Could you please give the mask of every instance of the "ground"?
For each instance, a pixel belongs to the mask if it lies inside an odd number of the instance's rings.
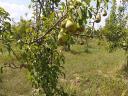
[[[122,75],[122,71],[121,69],[123,65],[124,67],[125,61],[124,63],[125,59],[124,51],[119,49],[113,52],[109,53],[105,42],[100,42],[100,45],[98,45],[98,40],[93,39],[89,41],[89,46],[88,51],[85,45],[75,45],[71,46],[71,51],[69,52],[65,52],[63,51],[65,58],[64,71],[66,75],[66,78],[60,77],[59,81],[64,87],[65,91],[69,93],[70,96],[128,96],[128,81],[126,76]],[[0,96],[31,96],[31,91],[33,90],[31,86],[31,84],[27,78],[27,72],[25,69],[19,70],[15,69],[6,69],[2,75],[1,76],[3,82],[1,83],[0,84]],[[0,63],[7,61],[11,62],[9,58],[10,57],[6,57],[2,56],[1,57]]]

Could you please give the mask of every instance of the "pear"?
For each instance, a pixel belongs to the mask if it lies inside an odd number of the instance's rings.
[[[81,0],[74,0],[76,6],[77,5],[81,5]]]
[[[61,22],[61,27],[64,28],[65,28],[66,23],[67,19],[65,19],[65,20]]]
[[[101,20],[101,15],[99,14],[97,14],[95,20],[96,23],[99,23]]]
[[[121,45],[126,46],[126,43],[125,42]]]
[[[87,3],[83,2],[82,1],[82,5],[86,7],[87,5]]]
[[[69,8],[72,9],[75,7],[72,5],[70,5]]]
[[[84,32],[85,29],[83,25],[81,26],[80,27],[79,23],[77,23],[77,31],[80,32]]]
[[[127,45],[125,41],[122,42],[123,47],[125,47]]]
[[[77,3],[81,3],[81,0],[76,0]]]
[[[102,15],[105,16],[107,16],[107,12],[108,11],[104,10]]]
[[[77,28],[77,25],[69,19],[68,19],[66,23],[65,27],[69,33],[73,33],[76,32]]]
[[[68,35],[65,33],[64,29],[61,29],[59,34],[58,35],[58,40],[60,45],[64,45],[65,43],[65,41],[66,43],[68,39]]]
[[[82,41],[81,40],[80,45],[84,45],[84,41]]]
[[[76,5],[81,3],[81,0],[70,0],[76,4]]]
[[[58,14],[59,19],[61,16],[62,18],[62,13],[60,11]]]

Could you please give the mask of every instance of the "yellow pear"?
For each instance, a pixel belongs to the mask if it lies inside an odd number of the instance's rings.
[[[65,19],[65,20],[61,22],[61,27],[64,28],[65,28],[66,23],[67,19]]]
[[[62,17],[62,13],[60,11],[58,14],[58,17]]]
[[[77,3],[81,3],[81,0],[76,0]]]
[[[102,15],[105,16],[107,16],[107,12],[108,11],[104,10]]]
[[[101,15],[99,14],[97,14],[95,20],[96,23],[99,23],[101,20]]]
[[[77,23],[77,31],[80,32],[84,32],[85,29],[83,25],[81,26],[80,27],[79,23]]]
[[[74,0],[75,5],[80,5],[81,4],[81,0]]]
[[[59,35],[58,33],[58,38],[59,44],[63,45],[68,39],[68,35],[65,33],[64,29],[61,29]]]
[[[70,5],[69,8],[72,9],[75,7],[72,5]]]
[[[125,41],[122,42],[123,47],[125,47],[127,45]]]
[[[76,24],[69,19],[68,19],[66,23],[65,27],[69,33],[73,33],[76,32],[77,26]]]
[[[84,45],[84,41],[82,41],[81,40],[80,45]]]

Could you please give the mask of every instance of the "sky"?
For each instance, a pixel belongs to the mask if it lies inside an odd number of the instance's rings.
[[[31,18],[32,14],[32,12],[28,7],[29,3],[30,5],[31,0],[0,0],[0,6],[4,8],[6,11],[10,13],[10,17],[13,18],[14,21],[17,22],[19,21],[21,16],[23,17],[28,19]],[[103,17],[100,23],[99,24],[95,24],[95,28],[99,28],[100,26],[104,26],[105,24],[105,19],[108,17]],[[117,4],[119,7],[120,3],[120,0],[117,0]],[[25,17],[25,13],[28,13],[28,15],[29,16]],[[110,11],[110,8],[109,9]]]
[[[32,13],[32,11],[30,11],[29,7],[28,9],[28,5],[29,5],[31,0],[0,0],[0,6],[4,8],[6,11],[10,13],[10,17],[14,19],[14,21],[17,21],[15,22],[19,21],[21,16],[25,17],[25,13],[29,13],[28,14],[27,18],[30,18]]]

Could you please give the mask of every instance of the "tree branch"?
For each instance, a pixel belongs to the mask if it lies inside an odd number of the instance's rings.
[[[37,42],[42,42],[46,35],[50,33],[56,26],[66,18],[67,14],[66,12],[62,17],[60,17],[58,21],[54,24],[53,25],[50,29],[48,29],[44,35],[33,41],[29,43],[29,45],[34,43]]]

